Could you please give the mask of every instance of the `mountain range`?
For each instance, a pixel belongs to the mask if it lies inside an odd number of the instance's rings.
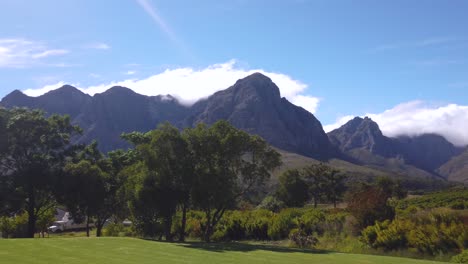
[[[138,94],[125,87],[115,86],[102,93],[91,96],[68,84],[38,97],[30,97],[17,90],[4,97],[0,102],[0,106],[8,108],[23,107],[43,109],[47,114],[69,114],[73,123],[83,128],[83,135],[76,139],[76,143],[88,143],[96,139],[102,151],[108,151],[120,148],[129,148],[128,144],[120,138],[121,133],[135,131],[147,131],[156,128],[158,124],[167,121],[180,128],[191,127],[201,122],[211,124],[223,118],[238,128],[253,134],[259,135],[275,147],[282,151],[284,159],[294,159],[304,161],[326,161],[351,172],[365,172],[371,175],[390,174],[411,177],[438,178],[468,182],[468,148],[456,147],[441,136],[433,134],[427,134],[415,137],[406,137],[390,138],[383,135],[377,124],[370,119],[357,117],[335,130],[325,133],[321,124],[313,114],[281,97],[279,89],[268,77],[257,72],[237,81],[234,85],[190,106],[181,105],[172,95],[147,96]],[[362,167],[366,170],[355,169]]]

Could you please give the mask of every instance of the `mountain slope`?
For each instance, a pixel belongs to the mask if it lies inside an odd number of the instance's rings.
[[[437,169],[438,173],[444,176],[450,180],[468,183],[468,147],[462,153],[458,155],[453,157],[447,162]]]
[[[461,152],[461,149],[456,147],[444,138],[438,135],[426,134],[415,137],[409,137],[389,138],[383,135],[377,124],[369,118],[364,118],[356,117],[341,127],[328,133],[331,142],[342,151],[346,159],[365,166],[398,174],[417,175],[421,177],[441,177],[438,173],[437,168]]]
[[[170,96],[146,96],[138,94],[127,88],[121,87],[113,87],[105,92],[91,97],[71,86],[65,86],[38,97],[29,97],[16,90],[1,101],[0,105],[8,108],[14,106],[43,109],[49,113],[70,114],[74,123],[80,125],[84,130],[84,134],[76,141],[86,143],[96,139],[99,143],[101,150],[106,151],[129,146],[119,137],[122,132],[138,131],[144,132],[155,128],[160,123],[168,121],[180,128],[190,127],[200,122],[211,124],[221,119],[227,120],[238,128],[253,134],[257,134],[264,138],[273,146],[319,159],[325,159],[331,157],[333,153],[333,149],[320,123],[312,114],[300,107],[295,106],[280,96],[279,88],[266,76],[257,73],[237,81],[231,88],[216,93],[208,98],[197,103],[191,107],[182,106],[177,100]]]
[[[253,134],[258,134],[273,145],[284,150],[291,151],[307,156],[322,159],[332,157],[333,151],[326,134],[323,130],[321,123],[310,113],[302,108],[294,105],[280,96],[279,88],[267,76],[257,73],[237,81],[231,88],[216,93],[205,100],[197,103],[191,108],[195,111],[186,121],[189,126],[202,122],[211,124],[220,119],[225,119],[238,128]]]
[[[0,105],[9,108],[17,106],[18,107],[27,107],[33,109],[41,109],[50,114],[68,114],[73,118],[77,116],[87,104],[91,101],[92,97],[69,85],[65,85],[55,90],[50,91],[43,95],[36,97],[30,97],[17,90],[14,91],[2,99]]]

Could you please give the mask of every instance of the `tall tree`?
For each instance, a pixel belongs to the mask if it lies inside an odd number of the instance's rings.
[[[335,209],[338,202],[337,201],[341,199],[344,192],[346,190],[344,182],[346,176],[340,173],[340,171],[333,168],[323,163],[319,163],[303,168],[302,173],[309,186],[310,195],[313,197],[314,203],[314,207],[316,208],[319,199],[324,198],[333,203]]]
[[[80,132],[79,128],[70,124],[70,117],[54,115],[45,117],[43,112],[38,110],[14,109],[12,110],[2,110],[1,133],[2,133],[0,151],[0,166],[1,174],[9,178],[9,183],[23,203],[28,215],[28,237],[34,236],[38,216],[44,213],[50,208],[54,206],[54,200],[55,183],[70,148],[70,137],[76,133]]]
[[[319,200],[324,196],[326,187],[326,182],[325,175],[329,169],[329,167],[322,163],[306,166],[302,171],[303,176],[306,181],[309,188],[309,193],[313,200],[314,204],[314,208],[316,208]]]
[[[88,220],[93,216],[96,229],[96,236],[101,237],[103,226],[111,217],[119,214],[119,211],[125,208],[125,201],[120,192],[124,185],[125,178],[122,178],[119,173],[124,165],[121,152],[117,151],[110,154],[108,158],[103,155],[98,148],[98,143],[95,141],[84,147],[74,158],[72,163],[67,164],[65,171],[68,175],[63,176],[64,195],[62,196],[65,203],[69,205],[71,209],[75,210],[75,217],[79,217],[88,212],[81,209],[89,208],[89,215],[85,216]],[[94,200],[94,204],[90,205],[91,201],[83,200],[79,198],[82,193],[87,193],[90,184],[95,184],[90,188],[94,193],[90,194]],[[84,173],[89,173],[89,175],[81,175]],[[88,163],[80,163],[84,161]]]
[[[185,232],[186,212],[188,205],[192,179],[193,167],[191,156],[186,139],[182,136],[179,130],[168,123],[159,126],[157,129],[144,134],[133,133],[125,135],[128,139],[136,145],[136,149],[143,162],[148,170],[148,174],[142,183],[143,187],[139,192],[140,203],[147,201],[153,203],[155,214],[159,215],[163,220],[164,232],[167,240],[172,240],[171,228],[173,215],[175,214],[178,205],[180,204],[183,212],[182,223],[182,230],[179,239],[184,241]]]
[[[86,221],[86,233],[89,238],[89,231],[91,218],[97,215],[104,206],[104,202],[106,193],[105,179],[106,175],[99,167],[86,160],[82,160],[77,163],[68,163],[65,167],[64,171],[65,171],[63,191],[63,201],[70,212],[74,221],[78,221],[82,220]]]
[[[257,136],[253,136],[235,128],[226,121],[218,121],[210,127],[200,123],[196,128],[186,130],[185,133],[193,153],[194,171],[194,177],[191,195],[194,205],[205,213],[206,221],[203,227],[204,240],[209,242],[214,229],[226,210],[235,205],[236,201],[256,187],[261,186],[270,175],[270,171],[280,165],[280,155],[263,140]]]
[[[309,198],[308,187],[307,183],[303,179],[299,170],[295,169],[291,169],[286,171],[280,175],[279,180],[279,186],[277,191],[277,195],[280,200],[283,201],[286,206],[291,207],[303,207]]]

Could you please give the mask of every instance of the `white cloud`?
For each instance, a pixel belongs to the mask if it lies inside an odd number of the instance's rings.
[[[68,50],[62,49],[51,49],[42,43],[23,39],[13,39],[0,39],[0,68],[21,68],[33,66],[41,64],[45,65],[56,66],[53,64],[49,64],[43,63],[43,60],[49,57],[63,55],[70,52]]]
[[[427,133],[433,133],[444,136],[446,139],[455,145],[460,146],[468,145],[468,106],[453,104],[449,104],[441,106],[435,106],[429,105],[421,101],[412,101],[403,103],[381,113],[373,114],[369,113],[364,115],[369,117],[373,120],[378,123],[384,135],[391,137],[395,137],[403,135],[416,136]],[[347,116],[340,119],[334,124],[328,125],[324,127],[327,132],[342,125],[354,117]]]
[[[130,70],[124,73],[127,75],[132,75],[136,74],[136,71],[132,70]]]
[[[44,87],[37,89],[27,89],[22,92],[30,96],[34,96],[34,97],[42,95],[48,92],[56,89],[66,84],[64,83],[66,82],[61,81],[54,84],[42,86]]]
[[[92,43],[94,44],[90,44],[86,46],[86,48],[90,49],[107,50],[111,48],[111,46],[105,43]]]
[[[101,84],[87,87],[79,87],[83,92],[93,95],[97,93],[101,93],[113,86],[122,86],[127,87],[140,94],[150,95],[170,94],[179,99],[182,104],[190,105],[203,98],[205,98],[217,91],[225,89],[232,85],[238,80],[256,72],[259,72],[271,78],[277,85],[280,89],[281,95],[293,103],[302,107],[312,113],[315,113],[319,103],[319,98],[307,95],[307,85],[284,74],[271,72],[266,71],[262,69],[256,69],[248,70],[238,67],[235,60],[224,63],[212,65],[203,69],[184,68],[168,69],[161,73],[153,75],[143,79],[130,79]],[[24,91],[27,95],[37,96],[51,90],[58,88],[59,85],[51,85],[37,89],[29,89]]]
[[[54,49],[50,50],[46,50],[42,52],[35,54],[32,55],[32,58],[36,59],[43,58],[51,56],[61,55],[69,53],[69,51],[68,50],[60,49]]]

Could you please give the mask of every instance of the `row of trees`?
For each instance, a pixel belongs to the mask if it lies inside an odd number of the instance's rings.
[[[312,198],[315,209],[319,201],[330,201],[336,209],[337,203],[342,197],[346,189],[345,182],[346,177],[337,170],[322,163],[305,167],[301,170],[295,169],[284,172],[279,178],[279,186],[275,196],[288,207],[301,207]]]
[[[81,132],[80,128],[70,124],[70,117],[53,115],[45,118],[43,111],[18,109],[8,110],[0,108],[0,214],[9,216],[27,213],[28,217],[27,237],[33,237],[41,216],[59,204],[66,206],[75,221],[86,221],[89,236],[89,222],[93,220],[99,237],[104,224],[110,219],[121,220],[130,216],[143,235],[153,237],[164,235],[167,240],[173,240],[171,229],[173,216],[177,210],[183,211],[179,240],[184,240],[186,213],[190,207],[204,212],[206,220],[203,224],[204,240],[209,241],[214,229],[226,210],[233,207],[240,199],[248,199],[268,179],[271,170],[280,165],[280,155],[260,138],[236,129],[223,120],[209,127],[202,124],[182,132],[166,123],[157,129],[146,133],[133,132],[122,136],[135,147],[127,151],[119,150],[103,155],[95,142],[87,146],[71,144],[71,139]]]
[[[96,142],[86,146],[73,144],[71,139],[81,133],[81,129],[70,124],[70,117],[53,115],[46,117],[42,111],[19,109],[0,109],[0,192],[0,216],[19,216],[23,219],[27,217],[27,226],[24,236],[33,237],[37,230],[44,230],[51,216],[51,211],[58,205],[65,206],[70,212],[75,222],[86,222],[88,235],[91,220],[95,224],[97,236],[101,236],[103,227],[108,220],[121,221],[129,217],[143,236],[184,240],[188,209],[201,210],[205,214],[201,226],[204,240],[209,241],[217,225],[227,210],[234,208],[242,201],[251,202],[268,179],[272,170],[281,164],[280,155],[258,136],[253,136],[235,128],[225,121],[220,121],[209,127],[203,124],[181,131],[167,123],[147,133],[132,132],[121,136],[135,147],[128,150],[117,150],[104,154],[100,152]],[[342,198],[345,188],[345,178],[342,173],[324,164],[316,164],[300,170],[288,170],[279,177],[279,185],[273,196],[287,207],[301,207],[311,199],[316,208],[318,202],[326,201],[335,204]],[[359,222],[361,228],[392,217],[393,211],[388,206],[389,198],[402,196],[400,185],[382,179],[376,186],[363,185],[353,191],[348,200],[349,209]],[[175,212],[181,212],[180,229],[175,235],[172,229]]]

